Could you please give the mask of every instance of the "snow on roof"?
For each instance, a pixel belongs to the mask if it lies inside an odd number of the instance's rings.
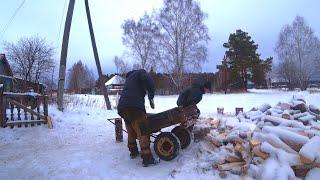
[[[108,80],[105,84],[105,86],[116,85],[121,85],[125,83],[125,79],[122,77],[118,75],[113,76],[110,80]]]

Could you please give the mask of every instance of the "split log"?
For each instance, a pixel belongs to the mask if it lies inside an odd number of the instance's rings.
[[[259,120],[259,121],[266,115],[264,114],[260,114],[262,115],[258,115],[250,117],[251,122],[252,121],[256,121]]]
[[[311,164],[314,162],[312,160],[307,157],[304,156],[300,154],[299,157],[300,155],[300,161],[304,164]]]
[[[247,174],[247,172],[249,168],[252,161],[253,155],[252,149],[249,142],[245,142],[247,143],[243,144],[244,148],[244,151],[241,152],[242,157],[246,163],[242,166],[240,171],[241,175]]]
[[[309,115],[309,113],[307,112],[303,112],[305,113],[300,113],[293,115],[294,119],[297,120],[302,117],[305,116]]]
[[[268,115],[266,115],[263,120],[266,122],[270,122],[274,125],[277,126],[281,124],[282,123],[286,123],[287,120],[282,118],[272,116]]]
[[[285,119],[290,120],[291,118],[291,116],[290,111],[286,110],[282,113],[282,118]]]
[[[288,110],[292,108],[292,105],[288,103],[279,103],[278,106],[279,106],[281,110]]]
[[[320,168],[320,164],[316,163],[311,163],[313,164],[307,164],[301,165],[291,166],[291,168],[292,168],[294,172],[297,177],[305,177],[310,170],[314,168]]]
[[[204,137],[206,137],[208,133],[209,133],[211,129],[208,127],[203,127],[195,126],[193,131],[194,135],[195,141],[199,141],[204,139]]]
[[[213,164],[212,166],[214,169],[218,169],[218,166],[223,164],[227,163],[225,159],[218,159],[220,160],[216,160]]]
[[[274,108],[272,108],[267,111],[273,112],[278,114],[282,114],[283,110],[282,109],[273,107]]]
[[[227,175],[225,171],[220,171],[219,173],[219,177],[223,179],[227,178]]]
[[[243,162],[243,159],[240,157],[234,154],[229,154],[228,156],[227,154],[226,161],[228,161],[229,163],[236,162]]]
[[[307,128],[302,122],[294,121],[295,120],[291,121],[282,122],[279,126],[284,127],[296,128],[303,129],[307,129]]]
[[[272,116],[268,116],[268,115],[264,117],[264,121],[267,122],[271,122],[273,125],[278,126],[278,125],[282,126],[293,127],[304,128],[306,127],[302,124],[304,123],[293,121],[289,121],[285,119],[277,117]]]
[[[303,160],[311,161],[320,162],[320,156],[319,152],[320,146],[320,136],[315,136],[307,143],[303,146],[299,152],[300,156],[303,156]]]
[[[277,148],[281,149],[289,153],[292,153],[297,154],[297,151],[293,150],[291,147],[286,144],[277,136],[272,134],[256,133],[255,132],[254,139],[258,140],[262,142],[267,142],[274,147]]]
[[[228,171],[233,169],[239,167],[243,166],[245,163],[246,162],[232,162],[234,163],[230,163],[219,165],[218,164],[218,169],[221,171]]]
[[[249,142],[251,147],[253,147],[253,148],[261,144],[261,141],[259,141],[255,139],[251,139]]]
[[[266,153],[261,151],[261,146],[260,145],[253,148],[253,150],[254,155],[255,155],[263,159],[263,160],[267,160],[265,159],[269,158],[269,154]]]
[[[320,123],[316,121],[311,121],[310,123],[312,128],[320,131]]]
[[[264,113],[265,112],[271,108],[271,105],[266,103],[262,104],[262,105],[258,107],[258,111],[259,110]]]
[[[260,157],[256,157],[258,156],[254,157],[253,156],[252,162],[253,164],[258,165],[262,164],[265,160]]]
[[[292,107],[293,110],[299,110],[303,113],[307,111],[307,106],[303,103],[299,103],[301,104],[298,104]]]
[[[260,110],[256,110],[258,111],[251,111],[247,112],[244,114],[247,119],[252,119],[254,117],[264,115]]]
[[[303,124],[307,125],[309,122],[317,120],[316,119],[316,117],[310,114],[307,115],[299,118],[297,119],[302,122],[303,122]]]
[[[320,115],[320,108],[319,108],[314,105],[309,105],[309,110],[314,113],[318,115]]]
[[[223,145],[222,141],[219,139],[212,136],[208,136],[206,139],[211,143],[216,146],[219,147]]]
[[[283,128],[278,127],[274,127],[266,126],[267,127],[263,127],[262,132],[273,134],[279,137],[282,141],[293,149],[298,152],[304,144],[306,144],[309,140],[309,138],[287,130]]]
[[[235,151],[241,153],[245,150],[245,148],[242,144],[238,143],[235,145]]]
[[[214,119],[210,121],[211,126],[215,128],[218,128],[220,121],[219,119]]]
[[[292,115],[293,115],[301,113],[299,110],[286,110],[291,113],[289,114]]]
[[[227,142],[234,144],[240,144],[244,143],[244,140],[238,136],[228,136],[227,138]]]

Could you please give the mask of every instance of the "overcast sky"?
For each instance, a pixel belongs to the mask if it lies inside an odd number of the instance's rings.
[[[200,5],[204,12],[208,13],[208,18],[205,22],[209,29],[211,40],[208,46],[209,53],[208,62],[203,67],[203,71],[212,72],[216,71],[216,65],[222,60],[225,50],[221,45],[228,40],[228,36],[237,29],[241,29],[248,32],[259,46],[258,52],[265,58],[271,56],[276,57],[273,50],[279,33],[283,26],[292,22],[296,15],[303,16],[306,20],[308,25],[312,27],[318,37],[320,37],[320,0],[200,0]],[[112,59],[115,55],[121,56],[125,48],[122,44],[121,37],[122,33],[121,25],[125,19],[131,18],[138,19],[146,12],[152,12],[153,9],[159,9],[162,5],[162,0],[89,0],[94,29],[99,53],[104,73],[114,73],[115,69]],[[57,57],[57,65],[59,62],[60,52],[65,18],[68,0],[27,0],[3,36],[1,33],[0,35],[0,42],[5,41],[14,42],[21,37],[26,36],[38,35],[46,38],[49,43],[56,47]],[[76,0],[75,8],[71,30],[67,64],[68,68],[76,61],[81,59],[84,62],[91,68],[96,71],[93,56],[84,5],[84,0]],[[0,33],[9,20],[13,13],[23,0],[1,0]],[[0,44],[0,54],[3,50],[3,46]],[[60,25],[62,21],[62,28]]]

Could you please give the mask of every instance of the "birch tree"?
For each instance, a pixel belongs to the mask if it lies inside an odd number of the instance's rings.
[[[124,45],[128,47],[131,53],[136,59],[136,64],[138,64],[140,68],[144,69],[148,71],[156,65],[154,54],[156,47],[156,43],[155,39],[159,34],[159,30],[151,16],[145,14],[140,20],[136,22],[133,20],[126,20],[122,26],[123,32],[122,40]]]
[[[204,20],[207,18],[207,14],[202,11],[198,2],[191,0],[164,0],[164,7],[160,11],[157,20],[161,33],[160,37],[156,39],[159,45],[156,52],[156,59],[160,61],[160,64],[164,71],[170,75],[174,83],[179,90],[182,86],[185,71],[201,71],[201,65],[207,61],[207,45],[209,38],[207,26],[204,24]]]
[[[293,84],[297,84],[301,90],[305,90],[307,86],[307,82],[319,72],[317,66],[319,64],[320,56],[320,42],[318,38],[314,33],[311,27],[307,25],[303,17],[297,15],[292,24],[284,26],[279,35],[275,50],[277,54],[280,61],[278,69],[278,74],[292,85]]]

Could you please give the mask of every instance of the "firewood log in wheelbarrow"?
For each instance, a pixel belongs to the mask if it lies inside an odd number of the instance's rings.
[[[166,161],[169,161],[175,158],[178,154],[180,150],[185,148],[189,146],[192,140],[192,132],[193,126],[196,122],[199,116],[197,107],[194,105],[186,107],[177,107],[160,113],[154,114],[148,114],[147,118],[148,122],[148,131],[151,133],[155,133],[159,132],[163,128],[169,127],[173,125],[178,125],[170,132],[160,132],[155,138],[154,145],[154,149],[159,158]]]

